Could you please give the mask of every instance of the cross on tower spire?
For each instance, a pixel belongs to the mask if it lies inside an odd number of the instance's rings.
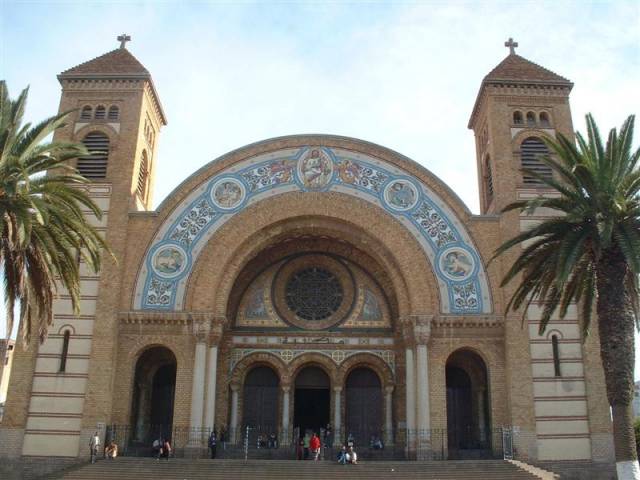
[[[510,37],[507,42],[504,43],[504,46],[509,48],[510,50],[510,54],[515,54],[515,48],[518,47],[518,43],[513,41],[513,38]]]
[[[125,49],[126,47],[126,42],[131,41],[131,36],[125,33],[122,33],[124,34],[118,36],[116,40],[120,41],[120,49]]]

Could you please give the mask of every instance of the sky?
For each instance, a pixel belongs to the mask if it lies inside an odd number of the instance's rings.
[[[214,2],[210,1],[16,1],[0,0],[0,78],[6,79],[13,98],[28,85],[30,89],[26,118],[36,122],[57,112],[61,88],[55,76],[62,71],[118,47],[117,35],[127,32],[133,39],[126,47],[150,70],[169,122],[159,135],[154,203],[155,207],[184,179],[206,163],[231,150],[266,138],[299,133],[328,133],[364,139],[398,151],[426,167],[452,187],[475,214],[479,209],[474,140],[467,124],[482,78],[509,53],[503,44],[511,36],[519,43],[517,53],[575,82],[570,98],[575,129],[584,131],[584,115],[592,111],[602,131],[620,125],[629,114],[640,112],[640,1],[591,2],[587,1],[395,1]],[[0,336],[4,336],[4,322],[0,321]]]

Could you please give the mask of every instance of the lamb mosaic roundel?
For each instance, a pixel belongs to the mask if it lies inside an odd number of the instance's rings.
[[[396,165],[358,151],[310,145],[303,147],[291,147],[250,157],[232,165],[195,188],[175,209],[159,228],[146,254],[146,258],[137,280],[133,308],[155,310],[182,310],[186,291],[186,284],[193,265],[204,245],[219,227],[249,204],[265,200],[277,194],[295,191],[308,192],[334,191],[358,197],[384,209],[403,224],[418,240],[435,271],[440,292],[441,312],[447,314],[481,314],[491,312],[491,300],[486,273],[469,233],[450,207],[428,186]]]

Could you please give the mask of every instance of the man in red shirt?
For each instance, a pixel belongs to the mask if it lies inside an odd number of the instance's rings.
[[[320,439],[315,432],[313,435],[310,441],[310,448],[312,452],[314,461],[316,461],[319,459],[320,449],[321,444]]]

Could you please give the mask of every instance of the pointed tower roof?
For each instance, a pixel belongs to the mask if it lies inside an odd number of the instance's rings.
[[[104,78],[105,76],[116,77],[120,77],[124,76],[129,77],[134,76],[140,78],[150,78],[150,74],[146,68],[125,48],[119,48],[80,64],[61,73],[57,78],[64,79],[62,78],[95,77],[99,77]]]
[[[126,42],[131,41],[131,36],[124,34],[116,38],[121,42],[119,48],[106,53],[62,72],[57,77],[61,84],[66,80],[143,80],[147,81],[156,104],[158,112],[164,125],[166,125],[167,121],[150,73],[133,54],[128,51],[126,47]]]
[[[519,55],[514,53],[509,55],[484,77],[483,83],[488,81],[493,82],[498,82],[503,81],[512,83],[516,82],[533,83],[537,82],[552,83],[558,83],[568,85],[573,85],[569,80]]]
[[[504,45],[510,49],[510,54],[485,76],[481,84],[467,128],[472,128],[476,116],[486,87],[491,86],[500,86],[505,87],[512,86],[542,88],[549,87],[559,87],[566,90],[568,94],[574,85],[571,81],[515,53],[515,48],[519,45],[510,38]]]

